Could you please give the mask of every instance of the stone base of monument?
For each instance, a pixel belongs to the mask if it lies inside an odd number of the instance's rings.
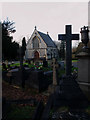
[[[55,86],[55,89],[54,88],[54,87],[50,87],[53,88],[55,91],[54,92],[53,94],[50,94],[48,101],[43,112],[42,119],[43,120],[60,120],[58,119],[63,120],[88,120],[90,119],[90,115],[89,117],[85,112],[86,107],[87,109],[88,104],[89,104],[87,99],[85,95],[83,93],[78,84],[72,76],[65,76],[67,77],[63,77],[63,78],[60,82],[60,86]]]
[[[79,85],[85,95],[87,96],[88,100],[90,100],[90,83],[78,82]]]
[[[87,107],[88,103],[88,101],[86,97],[80,88],[78,84],[74,78],[72,77],[74,76],[67,76],[63,78],[60,82],[60,87],[59,85],[54,93],[54,97],[55,95],[54,100],[54,104],[53,102],[55,108],[63,106],[67,106],[71,109],[85,109],[83,108]]]
[[[49,94],[53,94],[55,91],[57,87],[56,85],[51,84],[50,86],[49,84],[48,91]]]
[[[90,48],[86,48],[88,49],[82,49],[82,51],[77,55],[78,59],[78,83],[83,92],[85,93],[89,100],[90,100]]]

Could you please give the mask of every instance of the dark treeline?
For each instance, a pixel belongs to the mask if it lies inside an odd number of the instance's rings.
[[[9,21],[8,19],[0,23],[2,27],[2,59],[5,60],[17,60],[18,58],[18,54],[19,44],[17,42],[13,41],[13,36],[12,38],[11,34],[16,32],[15,27],[12,26],[15,24],[13,21]]]

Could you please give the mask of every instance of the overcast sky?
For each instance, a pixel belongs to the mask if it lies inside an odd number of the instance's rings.
[[[65,33],[65,25],[69,25],[68,24],[72,25],[72,33],[80,33],[80,28],[84,26],[84,25],[88,25],[88,2],[49,2],[45,3],[37,2],[16,2],[6,2],[8,3],[4,2],[6,3],[2,3],[2,19],[5,20],[8,16],[9,20],[13,20],[15,23],[16,31],[17,32],[13,34],[14,36],[14,40],[20,42],[21,42],[23,36],[25,36],[27,40],[31,35],[34,30],[34,27],[37,26],[37,30],[45,33],[49,32],[49,34],[53,40],[58,40],[58,34],[61,33],[61,34]],[[73,43],[73,45],[76,45],[78,43]]]

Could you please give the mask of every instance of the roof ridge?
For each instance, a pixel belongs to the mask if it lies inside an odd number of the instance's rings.
[[[46,35],[48,34],[42,33],[44,32],[36,31],[41,33]]]

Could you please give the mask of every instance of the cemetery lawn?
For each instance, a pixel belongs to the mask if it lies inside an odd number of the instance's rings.
[[[2,81],[2,96],[6,98],[6,100],[14,100],[23,99],[27,99],[34,98],[40,101],[41,99],[44,103],[45,104],[46,104],[48,99],[48,95],[47,95],[44,93],[39,93],[36,89],[30,88],[25,88],[25,89],[24,91],[21,87],[13,85],[8,85],[10,84],[4,81]]]
[[[9,120],[19,120],[17,119],[22,120],[31,120],[36,108],[35,106],[31,106],[27,105],[26,106],[22,105],[24,106],[17,105],[13,105],[11,106],[12,108],[11,112],[9,112],[7,117],[8,119]]]
[[[90,104],[86,110],[86,111],[90,116]]]
[[[72,60],[72,62],[78,62],[78,60]]]
[[[30,68],[35,70],[36,69],[40,70],[40,69],[44,71],[44,72],[49,71],[53,70],[52,69],[52,67],[48,66],[50,67],[43,67],[43,65],[41,65],[29,64],[25,62],[24,64],[23,62],[23,66],[26,66]],[[11,69],[13,67],[18,67],[19,68],[20,67],[20,63],[12,63],[14,64],[10,64]],[[2,67],[2,65],[0,65],[0,69],[1,67],[3,71],[4,69]],[[8,66],[6,65],[7,70],[8,68]]]

